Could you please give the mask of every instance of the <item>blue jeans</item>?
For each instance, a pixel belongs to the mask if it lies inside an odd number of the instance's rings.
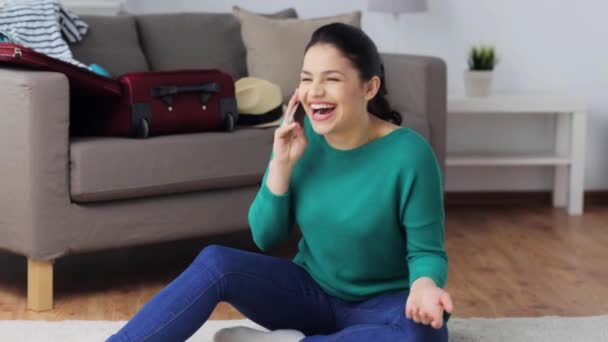
[[[153,297],[119,332],[109,338],[108,342],[127,341],[184,341],[194,334],[207,320],[218,303],[225,300],[254,322],[270,330],[285,329],[297,329],[306,335],[305,342],[333,341],[415,341],[436,342],[448,340],[447,325],[438,330],[426,325],[418,324],[405,317],[405,305],[408,293],[398,292],[386,293],[362,302],[348,302],[326,294],[303,268],[289,260],[213,245],[205,248],[188,268],[166,287]]]

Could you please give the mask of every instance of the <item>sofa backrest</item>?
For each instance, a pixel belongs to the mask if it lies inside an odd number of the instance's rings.
[[[81,18],[89,25],[89,29],[83,40],[75,45],[71,45],[71,49],[75,59],[86,64],[97,64],[109,71],[112,76],[117,76],[129,72],[146,71],[150,70],[146,57],[140,45],[137,30],[135,17],[126,15],[119,16],[82,16]]]
[[[89,31],[82,42],[72,46],[75,59],[87,64],[97,63],[116,77],[127,72],[190,69],[220,69],[232,75],[235,80],[247,76],[246,51],[241,35],[241,26],[239,20],[230,13],[169,13],[161,14],[106,16],[81,16],[89,26]],[[297,12],[290,8],[267,16],[285,18],[297,18]]]
[[[231,13],[208,13],[199,12],[193,13],[155,14],[138,16],[137,21],[142,48],[147,56],[151,70],[202,69],[218,68],[232,75],[235,80],[247,76],[246,51],[241,35],[241,26],[239,20]],[[287,9],[267,16],[286,18],[293,18],[298,16],[294,9]]]
[[[218,68],[229,73],[234,77],[242,77],[247,73],[244,46],[240,36],[240,25],[231,13],[178,13],[176,14],[155,14],[138,16],[137,21],[142,47],[147,57],[152,70],[203,69]]]

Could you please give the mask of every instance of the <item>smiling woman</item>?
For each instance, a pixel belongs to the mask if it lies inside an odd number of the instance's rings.
[[[308,113],[316,133],[323,135],[332,146],[341,149],[350,149],[366,143],[390,132],[401,124],[401,115],[392,109],[385,98],[386,92],[384,67],[376,47],[372,40],[358,28],[344,24],[334,23],[325,26],[315,32],[306,47],[298,92],[298,98]]]
[[[447,342],[446,320],[453,307],[451,297],[443,288],[447,280],[447,256],[444,245],[444,214],[441,172],[432,149],[425,139],[413,130],[399,126],[401,118],[385,100],[384,69],[375,44],[360,28],[334,22],[316,29],[306,47],[299,86],[290,98],[282,125],[275,130],[272,153],[259,190],[249,209],[248,218],[254,242],[264,252],[288,240],[295,224],[299,225],[302,235],[297,254],[292,261],[220,246],[210,246],[204,249],[189,268],[152,299],[111,341],[133,341],[185,340],[203,324],[220,301],[228,302],[253,321],[272,331],[268,333],[247,328],[233,328],[220,331],[215,337],[215,342],[258,341],[418,341]],[[306,113],[302,121],[290,119],[299,105]]]
[[[402,119],[399,113],[391,109],[385,97],[387,95],[384,65],[373,41],[361,30],[352,26],[339,24],[327,25],[314,33],[305,50],[307,52],[312,48],[322,46],[335,50],[328,53],[334,54],[334,59],[341,65],[340,69],[322,71],[329,82],[353,81],[365,82],[370,81],[374,78],[379,78],[373,82],[378,82],[374,97],[369,100],[367,110],[372,114],[384,120],[390,121],[398,125],[401,124]],[[311,75],[306,69],[307,65],[316,64],[312,61],[305,59],[302,74]],[[301,82],[310,81],[309,77],[303,77]],[[357,35],[348,31],[357,31]],[[313,58],[312,54],[304,55]],[[351,62],[344,65],[344,61]]]

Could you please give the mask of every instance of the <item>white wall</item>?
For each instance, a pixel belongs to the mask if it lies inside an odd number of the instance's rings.
[[[124,0],[61,0],[62,4],[69,9],[75,13],[79,15],[106,15],[111,16],[115,15],[119,13],[123,4],[124,4]],[[26,0],[19,0],[24,1]]]
[[[429,0],[429,11],[421,14],[402,15],[397,18],[389,14],[366,12],[366,0],[342,1],[310,0],[306,1],[252,0],[217,1],[175,0],[127,0],[127,10],[138,13],[193,11],[228,12],[234,4],[258,12],[272,12],[292,5],[303,18],[331,15],[354,10],[363,10],[363,28],[375,41],[381,51],[435,55],[444,59],[448,66],[448,87],[451,93],[463,93],[462,72],[466,66],[466,52],[472,43],[494,43],[502,60],[495,71],[495,91],[513,93],[550,93],[578,95],[587,99],[589,111],[585,189],[608,189],[608,108],[608,25],[605,19],[608,8],[608,2],[597,0],[584,0],[566,3],[549,0]],[[485,149],[495,147],[510,151],[539,151],[551,149],[552,129],[553,122],[546,118],[532,116],[520,121],[501,118],[492,121],[482,117],[450,118],[448,140],[450,151]],[[450,167],[446,175],[446,189],[451,190],[534,190],[551,189],[552,171],[548,168],[462,168]],[[498,141],[491,145],[487,137],[493,137]]]

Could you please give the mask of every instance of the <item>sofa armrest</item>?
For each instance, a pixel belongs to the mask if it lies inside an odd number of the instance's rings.
[[[69,131],[69,83],[67,78],[61,73],[35,71],[7,68],[0,68],[0,154],[2,189],[0,197],[0,248],[34,257],[40,244],[46,244],[43,240],[53,235],[56,228],[45,227],[46,219],[64,214],[65,210],[56,210],[55,206],[65,208],[69,201],[69,161],[68,157]],[[40,229],[49,230],[42,234],[37,234]]]
[[[445,162],[446,146],[447,68],[445,62],[438,57],[401,54],[382,54],[386,72],[386,80],[388,93],[387,97],[394,109],[400,112],[404,118],[404,125],[408,119],[408,116],[417,116],[428,123],[430,132],[430,143],[436,155],[443,173],[445,174]]]

